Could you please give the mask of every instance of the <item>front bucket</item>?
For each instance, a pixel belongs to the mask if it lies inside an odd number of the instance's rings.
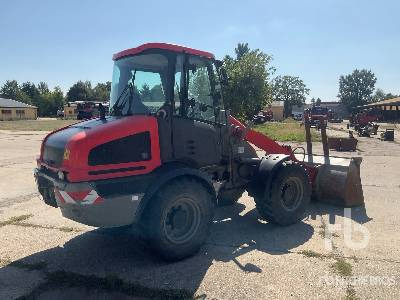
[[[346,207],[358,206],[363,204],[364,200],[360,174],[360,165],[362,161],[362,157],[357,157],[353,158],[342,158],[340,159],[330,158],[329,161],[322,164],[317,167],[317,175],[314,182],[313,191],[316,198],[319,201]]]

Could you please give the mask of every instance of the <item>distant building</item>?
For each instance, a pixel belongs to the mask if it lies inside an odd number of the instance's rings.
[[[296,105],[292,106],[292,113],[293,117],[302,118],[303,118],[304,112],[304,111],[312,106],[311,104],[306,104],[306,103],[302,105]]]
[[[64,105],[64,118],[70,119],[68,118],[76,119],[78,113],[77,104],[78,103],[72,102],[68,102],[68,103]]]
[[[30,105],[14,100],[10,99],[0,98],[0,121],[14,120],[18,120],[37,119],[37,107]]]
[[[361,110],[363,109],[366,110],[373,110],[381,116],[383,121],[391,121],[400,120],[400,97],[389,99],[388,99],[373,103],[357,107]]]
[[[284,101],[273,101],[272,103],[268,105],[265,109],[266,111],[268,110],[272,111],[273,115],[273,119],[276,121],[280,121],[284,119]]]

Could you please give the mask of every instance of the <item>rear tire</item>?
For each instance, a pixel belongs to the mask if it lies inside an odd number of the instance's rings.
[[[263,195],[256,196],[255,199],[256,207],[262,218],[269,222],[281,225],[288,225],[293,224],[299,221],[303,218],[311,197],[311,187],[307,176],[303,168],[299,165],[289,161],[288,162],[284,162],[275,175],[271,184],[271,190]]]
[[[182,178],[169,183],[156,194],[145,213],[146,232],[147,238],[151,246],[163,259],[171,261],[179,260],[195,254],[206,240],[213,217],[213,196],[204,185],[194,179]]]

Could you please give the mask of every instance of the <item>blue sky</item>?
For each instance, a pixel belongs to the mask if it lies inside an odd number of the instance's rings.
[[[0,86],[8,79],[38,82],[42,80],[47,82],[51,88],[58,84],[65,92],[76,80],[90,80],[94,84],[112,79],[112,54],[121,50],[154,41],[175,43],[213,52],[217,58],[234,53],[234,48],[238,42],[248,42],[251,48],[258,48],[274,56],[273,64],[277,69],[276,75],[293,75],[301,77],[311,90],[309,98],[318,96],[325,101],[337,99],[339,75],[349,73],[356,68],[370,68],[378,77],[377,86],[387,92],[400,94],[400,27],[399,22],[400,2],[395,0],[379,1],[336,0],[292,1],[287,0],[275,1],[171,1],[111,1],[89,0],[48,1],[37,0],[33,1],[5,0],[0,3]]]

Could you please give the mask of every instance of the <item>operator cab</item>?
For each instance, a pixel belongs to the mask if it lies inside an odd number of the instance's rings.
[[[203,55],[189,53],[190,48],[165,44],[160,44],[169,49],[158,49],[152,44],[147,44],[140,47],[142,51],[137,48],[131,49],[130,53],[122,52],[114,56],[114,67],[110,99],[111,115],[119,116],[140,115],[155,115],[163,109],[163,117],[167,117],[164,112],[178,116],[212,122],[216,122],[216,110],[223,109],[221,93],[218,77],[218,73],[213,56],[205,51]]]
[[[221,93],[219,64],[210,53],[176,45],[152,43],[143,45],[137,48],[126,50],[114,55],[114,67],[110,100],[110,115],[117,117],[126,117],[138,115],[150,115],[158,117],[159,137],[162,151],[161,156],[163,162],[174,161],[184,162],[196,167],[202,167],[218,163],[222,160],[223,145],[220,141],[227,119],[223,106]]]

